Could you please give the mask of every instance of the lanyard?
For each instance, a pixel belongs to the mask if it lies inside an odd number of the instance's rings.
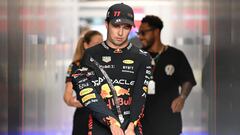
[[[112,83],[110,78],[106,72],[100,65],[96,60],[91,57],[90,60],[92,62],[99,68],[101,72],[104,76],[105,77],[108,84],[110,88],[113,95],[114,103],[115,103],[118,115],[118,117],[121,123],[125,122],[124,121],[124,118],[122,113],[118,99],[118,97],[115,89]]]

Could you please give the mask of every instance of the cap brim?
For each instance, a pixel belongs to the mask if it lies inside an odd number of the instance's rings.
[[[113,19],[109,21],[113,24],[128,24],[134,27],[135,27],[135,26],[134,22],[128,19],[121,19],[120,23],[119,21],[118,23],[117,19]],[[118,19],[119,19],[119,18],[118,17]]]

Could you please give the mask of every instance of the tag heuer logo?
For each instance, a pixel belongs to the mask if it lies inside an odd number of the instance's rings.
[[[102,61],[107,63],[111,61],[111,57],[109,56],[102,56]]]

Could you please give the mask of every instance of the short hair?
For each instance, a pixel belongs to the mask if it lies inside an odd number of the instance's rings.
[[[142,19],[141,23],[148,23],[150,27],[155,28],[161,29],[159,30],[161,31],[163,27],[163,23],[161,19],[159,17],[152,15],[147,15]]]

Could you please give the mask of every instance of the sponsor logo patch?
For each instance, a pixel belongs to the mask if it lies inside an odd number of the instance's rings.
[[[96,97],[95,93],[94,93],[87,95],[82,98],[82,102],[84,103],[89,100],[92,99],[96,98]]]
[[[106,63],[110,62],[111,60],[111,56],[102,56],[102,61]]]
[[[133,64],[135,62],[133,60],[127,59],[122,61],[124,62],[122,63],[127,64]]]
[[[87,95],[88,94],[92,92],[93,90],[93,88],[86,88],[82,90],[81,90],[79,94],[81,96]]]

